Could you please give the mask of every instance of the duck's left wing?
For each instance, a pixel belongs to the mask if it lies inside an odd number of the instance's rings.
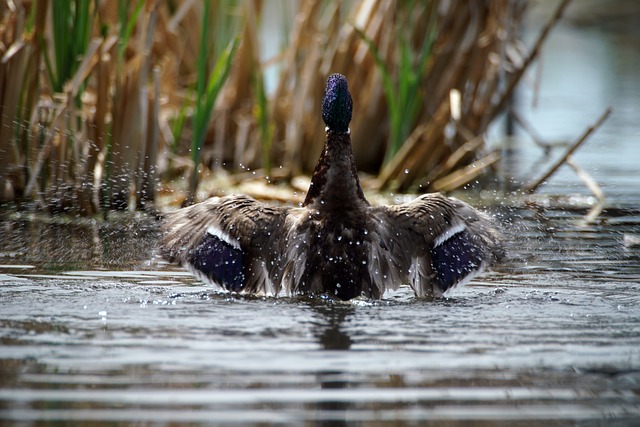
[[[270,206],[247,196],[234,195],[222,197],[214,197],[202,202],[169,214],[163,224],[165,233],[161,242],[161,254],[171,262],[176,261],[181,263],[201,278],[226,290],[277,294],[279,290],[279,244],[280,232],[289,208]]]
[[[376,222],[375,231],[377,235],[372,240],[371,262],[379,276],[378,285],[382,291],[388,288],[395,288],[403,283],[408,283],[419,297],[430,296],[438,297],[492,264],[502,256],[502,250],[500,234],[489,217],[461,201],[438,194],[425,194],[406,204],[372,208],[373,217]]]

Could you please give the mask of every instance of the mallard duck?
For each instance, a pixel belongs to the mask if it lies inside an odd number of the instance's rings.
[[[328,77],[322,104],[322,117],[327,128],[324,148],[315,169],[305,200],[300,207],[272,206],[243,195],[216,197],[169,214],[164,223],[166,232],[161,245],[163,254],[169,261],[178,261],[205,281],[232,292],[273,295],[325,295],[343,300],[359,297],[378,299],[387,291],[408,283],[418,297],[440,297],[492,264],[501,254],[500,235],[489,217],[461,201],[438,194],[425,194],[408,203],[385,206],[370,206],[361,187],[352,150],[349,125],[352,115],[352,101],[346,78],[338,73]]]

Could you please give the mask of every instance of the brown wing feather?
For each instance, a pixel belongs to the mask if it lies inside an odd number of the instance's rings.
[[[440,296],[450,288],[461,282],[464,278],[482,270],[486,266],[490,265],[501,255],[500,236],[489,217],[459,200],[448,198],[439,194],[426,194],[404,204],[372,208],[372,212],[377,221],[376,236],[372,241],[371,261],[379,275],[378,285],[382,292],[387,288],[394,288],[403,283],[409,283],[418,296]],[[439,271],[448,262],[462,264],[454,266],[460,271],[451,273]],[[455,240],[465,238],[461,243]]]
[[[198,247],[210,230],[217,230],[223,238],[238,246],[242,253],[246,280],[242,290],[248,292],[278,293],[279,283],[279,238],[278,230],[282,228],[288,209],[289,208],[270,206],[245,195],[232,195],[218,198],[214,197],[203,202],[169,214],[164,222],[165,234],[161,242],[161,254],[171,262],[190,263],[190,255],[194,249]]]

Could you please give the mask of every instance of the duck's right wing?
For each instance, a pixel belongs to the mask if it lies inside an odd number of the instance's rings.
[[[202,279],[230,291],[243,291],[253,293],[277,294],[280,286],[279,273],[279,247],[280,231],[284,223],[288,208],[270,206],[247,196],[234,195],[222,197],[213,197],[201,203],[168,214],[163,224],[165,234],[161,242],[161,254],[171,262],[178,261]]]
[[[502,256],[501,236],[489,217],[461,201],[438,194],[425,194],[406,204],[372,208],[373,217],[377,223],[375,228],[377,235],[372,240],[372,262],[375,271],[384,278],[380,282],[383,291],[387,288],[394,288],[403,283],[408,283],[419,297],[428,296],[440,296],[492,264]]]

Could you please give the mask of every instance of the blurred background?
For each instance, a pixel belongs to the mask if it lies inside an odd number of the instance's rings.
[[[474,189],[485,200],[501,200],[504,195],[540,193],[574,197],[567,203],[592,204],[637,202],[638,198],[638,130],[640,7],[635,1],[542,1],[508,0],[486,1],[319,1],[291,0],[268,2],[255,0],[113,1],[57,1],[0,1],[2,60],[0,64],[0,201],[16,203],[19,207],[87,216],[116,209],[154,209],[158,206],[187,204],[214,195],[238,190],[265,199],[296,202],[302,197],[325,138],[320,108],[326,77],[335,71],[347,76],[355,105],[351,128],[357,164],[368,192],[379,194]]]

